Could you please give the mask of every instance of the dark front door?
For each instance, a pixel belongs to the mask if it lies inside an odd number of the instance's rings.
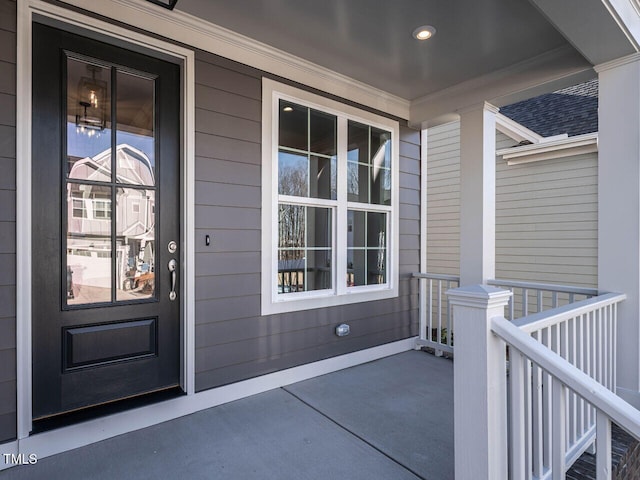
[[[177,293],[180,252],[179,101],[179,66],[158,59],[38,24],[34,26],[32,138],[32,265],[33,415],[35,419],[178,386],[180,375],[180,297]]]

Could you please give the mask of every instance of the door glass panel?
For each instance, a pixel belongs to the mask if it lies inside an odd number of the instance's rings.
[[[66,111],[67,161],[67,173],[69,178],[96,181],[111,181],[111,157],[110,153],[111,139],[111,108],[110,95],[111,89],[110,68],[96,64],[72,58],[67,58],[67,107]]]
[[[67,180],[66,184],[67,212],[67,277],[66,296],[68,305],[76,305],[150,299],[155,299],[155,188],[155,79],[148,76],[117,70],[115,66],[105,66],[96,61],[67,57]],[[114,92],[115,106],[111,103],[110,92]],[[113,156],[111,145],[116,145]]]
[[[121,301],[155,297],[155,191],[146,189],[124,188],[117,188],[116,201],[116,300]]]
[[[112,249],[111,238],[111,187],[68,182],[67,187],[67,240],[66,295],[67,305],[74,305],[111,302],[111,253]]]
[[[125,72],[118,71],[116,76],[117,88],[117,130],[116,135],[117,181],[121,183],[150,186],[155,186],[155,144],[154,111],[154,80]]]

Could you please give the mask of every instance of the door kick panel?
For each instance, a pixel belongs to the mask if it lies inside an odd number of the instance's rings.
[[[65,370],[94,367],[117,362],[143,358],[157,354],[157,318],[152,319],[130,320],[100,325],[91,325],[64,329],[64,336],[63,355],[66,360]],[[107,336],[109,341],[104,341]]]

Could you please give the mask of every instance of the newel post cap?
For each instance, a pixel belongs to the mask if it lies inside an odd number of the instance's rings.
[[[512,296],[512,292],[508,290],[488,285],[478,284],[448,290],[445,292],[451,305],[456,305],[480,308],[486,308],[506,306]]]

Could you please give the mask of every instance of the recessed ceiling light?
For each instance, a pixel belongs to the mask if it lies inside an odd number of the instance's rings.
[[[417,28],[413,31],[413,37],[419,40],[426,40],[432,37],[436,33],[436,29],[430,25],[424,25]]]
[[[289,112],[293,111],[293,107],[289,106],[285,106],[283,109],[284,112]]]

